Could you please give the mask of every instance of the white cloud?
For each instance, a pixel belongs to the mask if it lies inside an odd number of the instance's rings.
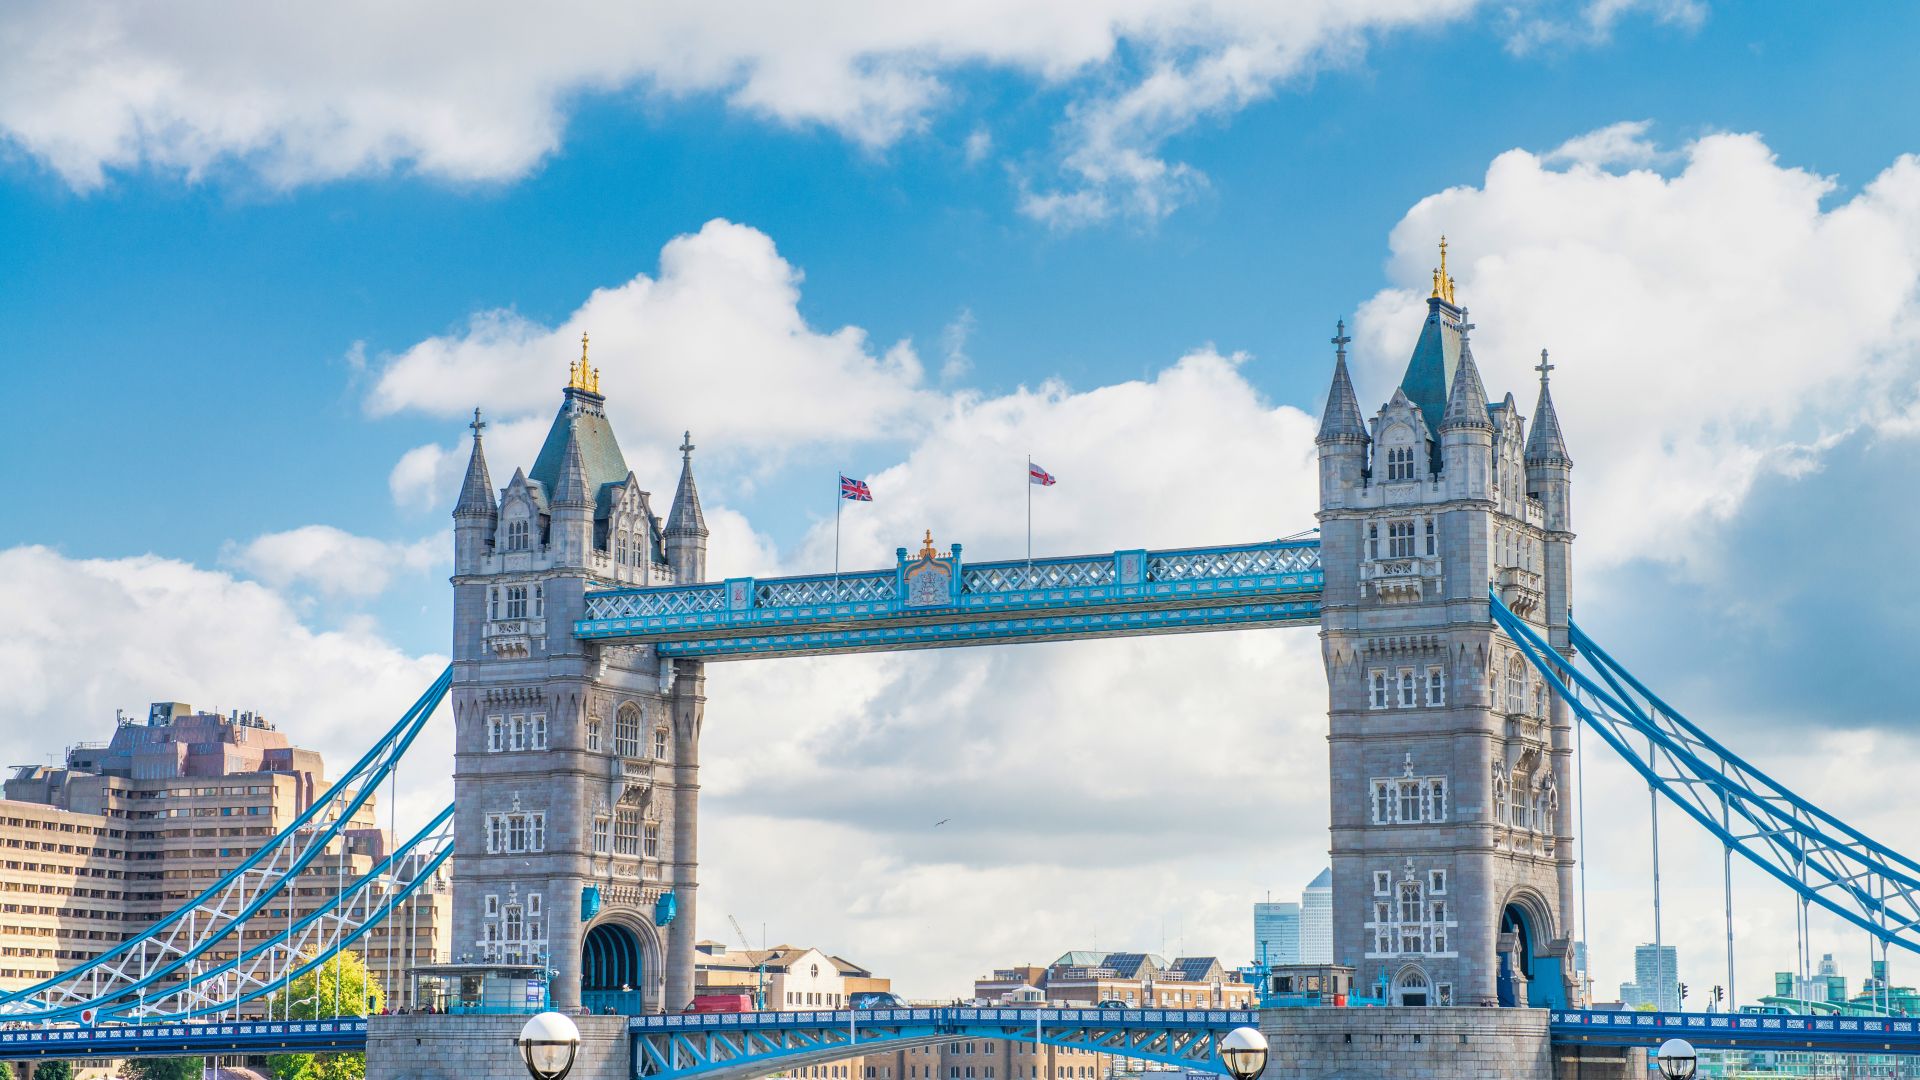
[[[330,596],[369,597],[385,592],[397,572],[425,572],[448,560],[452,545],[450,533],[410,542],[386,541],[355,535],[329,525],[313,525],[261,535],[242,545],[229,544],[222,557],[225,562],[277,588],[301,585]]]
[[[428,686],[446,664],[444,657],[412,657],[364,627],[322,632],[305,625],[284,597],[267,587],[153,555],[116,559],[71,559],[42,546],[0,550],[0,602],[7,610],[39,612],[43,617],[21,621],[0,645],[0,706],[9,721],[0,727],[0,749],[8,761],[36,762],[61,749],[61,741],[110,737],[116,707],[140,717],[152,700],[182,700],[203,708],[248,709],[264,713],[298,744],[323,750],[332,769],[341,770],[365,751],[370,733],[385,730]],[[403,825],[450,799],[451,717],[445,712],[431,721],[401,778]]]
[[[939,408],[938,398],[924,390],[921,361],[905,341],[878,352],[858,327],[823,332],[810,326],[798,308],[801,273],[779,254],[769,236],[749,227],[717,220],[665,244],[657,278],[641,274],[622,285],[597,290],[558,327],[545,327],[505,310],[477,314],[463,332],[422,341],[384,364],[368,397],[368,409],[377,416],[408,410],[453,418],[478,405],[521,423],[488,430],[490,441],[504,433],[535,447],[586,332],[615,427],[631,440],[644,433],[654,444],[622,443],[637,473],[669,476],[671,451],[683,429],[730,453],[776,455],[808,442],[862,440],[906,433],[915,420]],[[420,448],[399,463],[389,481],[396,498],[420,498],[429,489],[450,500],[447,478],[465,466],[465,448]],[[531,452],[489,459],[531,461]]]
[[[1450,189],[1421,200],[1392,232],[1391,275],[1405,286],[1380,292],[1361,309],[1362,396],[1379,399],[1403,368],[1420,320],[1436,238],[1449,234],[1460,298],[1474,310],[1476,354],[1493,395],[1511,387],[1525,412],[1533,409],[1538,350],[1552,349],[1556,400],[1576,462],[1576,520],[1586,567],[1637,557],[1710,560],[1696,545],[1699,526],[1732,513],[1762,469],[1808,469],[1835,432],[1898,410],[1912,399],[1920,324],[1920,161],[1903,156],[1854,196],[1834,203],[1834,181],[1781,163],[1756,135],[1714,135],[1685,146],[1677,173],[1607,172],[1588,162],[1552,169],[1540,156],[1516,149],[1494,159],[1481,186]],[[1566,145],[1596,147],[1636,142],[1641,133],[1616,126]]]
[[[1676,156],[1664,152],[1646,136],[1652,121],[1640,120],[1619,122],[1572,138],[1541,157],[1544,164],[1577,164],[1600,168],[1616,165],[1635,167],[1649,166]]]

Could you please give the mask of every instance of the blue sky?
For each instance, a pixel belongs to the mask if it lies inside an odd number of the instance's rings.
[[[0,17],[0,37],[30,59],[0,78],[1,451],[18,463],[13,512],[0,519],[0,592],[22,603],[112,606],[86,647],[124,658],[114,673],[74,665],[75,640],[48,633],[1,663],[22,717],[78,726],[158,697],[271,707],[338,755],[446,646],[445,515],[471,404],[525,430],[544,426],[579,329],[592,330],[628,456],[658,494],[682,426],[692,426],[731,565],[757,570],[818,565],[835,470],[874,476],[882,504],[853,528],[851,551],[877,558],[926,524],[985,552],[1017,542],[1020,489],[987,479],[1029,450],[1065,478],[1044,541],[1087,548],[1277,536],[1312,524],[1302,452],[1324,395],[1333,321],[1355,323],[1362,404],[1371,411],[1398,374],[1435,238],[1451,233],[1463,294],[1481,317],[1490,382],[1532,407],[1531,356],[1552,345],[1581,488],[1583,594],[1596,624],[1646,647],[1649,668],[1766,741],[1807,726],[1834,731],[1833,761],[1867,751],[1920,763],[1898,678],[1860,659],[1909,638],[1911,585],[1897,573],[1838,608],[1823,602],[1849,537],[1887,529],[1873,504],[1911,484],[1919,211],[1901,156],[1920,149],[1907,72],[1920,16],[1910,5],[1358,4],[1266,14],[1139,2],[1022,25],[876,21],[851,6],[782,35],[661,8],[649,26],[518,28],[497,11],[426,40],[398,17],[232,17],[218,55],[191,31],[217,7],[162,22],[132,9],[26,5]],[[772,700],[806,714],[776,758],[753,754],[751,722],[716,737],[718,827],[741,837],[778,836],[793,775],[858,786],[910,763],[951,759],[956,730],[1013,707],[1126,718],[1116,759],[1174,769],[1154,755],[1156,717],[1181,704],[1179,663],[1220,666],[1219,730],[1286,759],[1245,786],[1285,784],[1293,828],[1228,837],[1178,860],[1124,843],[1072,875],[964,830],[939,851],[822,808],[800,819],[901,887],[792,911],[789,936],[858,940],[930,991],[988,964],[1035,959],[1087,922],[1072,901],[1153,865],[1136,923],[1113,915],[1106,941],[1144,933],[1177,906],[1211,949],[1237,948],[1251,891],[1305,882],[1322,856],[1325,792],[1318,766],[1312,642],[1255,642],[1241,634],[1172,643],[743,673],[715,702],[743,717]],[[950,917],[949,895],[989,887],[1058,900],[989,940],[1016,955],[920,955],[914,927]],[[781,869],[722,865],[716,896],[746,898]],[[1059,806],[1057,839],[1081,835],[1092,790]],[[1028,670],[1054,687],[996,696],[978,687]],[[819,396],[769,401],[754,364]],[[1619,847],[1616,903],[1639,904],[1639,874]],[[28,724],[6,744],[23,761],[54,751]],[[206,619],[233,620],[233,637],[182,647]],[[1711,686],[1687,648],[1704,641],[1728,677]],[[1245,700],[1280,671],[1292,678],[1282,702]],[[1234,840],[1268,846],[1258,867],[1236,863]],[[1099,678],[1121,656],[1140,682]],[[1685,609],[1644,628],[1649,603]],[[247,648],[307,658],[266,665]]]

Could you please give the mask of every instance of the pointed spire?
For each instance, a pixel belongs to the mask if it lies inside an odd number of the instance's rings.
[[[469,425],[473,432],[473,443],[461,491],[453,512],[454,518],[493,518],[497,513],[492,486],[482,444],[482,432],[487,425],[481,417],[481,410],[475,407],[473,422]]]
[[[1347,442],[1365,442],[1367,435],[1346,362],[1346,345],[1351,342],[1342,320],[1337,323],[1337,334],[1331,341],[1336,347],[1336,367],[1316,443]]]
[[[1470,345],[1470,332],[1474,327],[1463,310],[1459,327],[1460,339],[1460,356],[1440,428],[1442,432],[1456,428],[1493,428],[1486,405],[1485,389],[1472,355]]]
[[[590,507],[594,499],[589,489],[588,476],[574,421],[570,423],[563,455],[562,465],[553,495],[555,507]]]
[[[1547,349],[1541,350],[1541,363],[1535,368],[1541,375],[1540,393],[1524,453],[1525,462],[1530,465],[1539,464],[1572,465],[1563,434],[1550,394],[1549,375],[1554,366],[1549,362]]]
[[[683,468],[664,532],[665,536],[692,536],[705,537],[709,535],[700,504],[691,465],[691,454],[694,449],[689,431],[683,434],[683,443],[679,448],[683,456]]]

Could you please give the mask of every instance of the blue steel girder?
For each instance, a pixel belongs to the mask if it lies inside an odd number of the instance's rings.
[[[1815,1016],[1763,1013],[1662,1013],[1578,1010],[1553,1012],[1550,1018],[1550,1038],[1559,1045],[1655,1046],[1669,1038],[1683,1038],[1699,1049],[1786,1050],[1882,1055],[1920,1055],[1920,1019],[1903,1016]]]
[[[356,1018],[314,1020],[106,1025],[83,1027],[55,1027],[0,1031],[0,1060],[106,1057],[119,1058],[344,1051],[363,1052],[366,1046],[367,1020]]]
[[[1220,1073],[1214,1042],[1233,1027],[1257,1024],[1257,1013],[1250,1010],[1041,1009],[1036,1032],[1036,1009],[940,1007],[890,1010],[697,1014],[635,1017],[630,1023],[635,1077],[713,1080],[736,1080],[873,1053],[892,1052],[963,1038],[1005,1039],[1046,1044]]]
[[[1317,622],[1323,581],[1317,539],[1153,551],[1135,548],[1097,555],[967,564],[957,543],[949,554],[926,551],[911,560],[901,548],[894,569],[589,592],[574,634],[581,639],[652,645],[661,656],[723,660],[765,656],[846,653],[1188,632]]]

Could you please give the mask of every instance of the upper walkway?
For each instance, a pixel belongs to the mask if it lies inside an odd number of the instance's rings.
[[[888,569],[590,592],[574,633],[581,638],[654,646],[661,656],[719,660],[766,656],[849,653],[1317,623],[1323,580],[1317,539],[1294,539],[1239,545],[1154,551],[1137,549],[1073,557],[965,563],[959,543],[943,554],[928,543],[916,557],[898,548],[896,566]]]

